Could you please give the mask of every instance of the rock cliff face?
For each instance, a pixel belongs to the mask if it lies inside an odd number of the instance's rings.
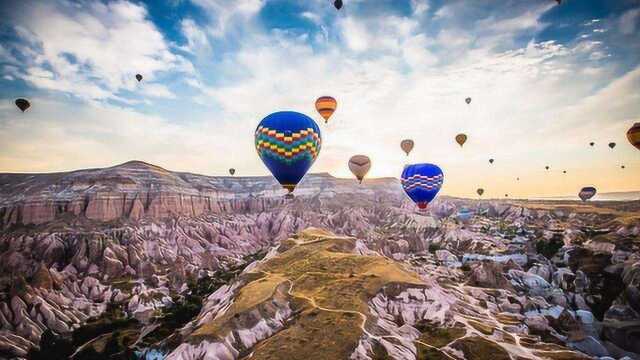
[[[83,170],[64,173],[42,174],[0,174],[0,224],[4,229],[16,224],[42,224],[66,217],[76,217],[103,222],[125,219],[136,221],[144,217],[158,219],[174,216],[197,216],[208,213],[222,213],[265,210],[283,202],[283,189],[270,177],[211,177],[187,173],[172,172],[140,161],[131,161],[111,168]],[[396,179],[378,179],[368,182],[362,187],[355,186],[353,181],[334,178],[327,174],[311,174],[303,180],[296,193],[302,196],[316,195],[320,193],[327,198],[337,194],[400,194]],[[325,194],[324,189],[329,189]]]
[[[73,350],[108,352],[105,348],[120,347],[123,358],[162,356],[179,359],[224,358],[235,359],[253,352],[255,357],[277,358],[266,344],[278,339],[296,349],[309,347],[302,339],[320,338],[341,334],[347,346],[325,357],[365,359],[387,356],[400,359],[427,358],[472,358],[478,350],[515,358],[580,358],[585,355],[638,358],[640,259],[640,202],[578,204],[573,202],[477,201],[439,197],[426,213],[417,213],[394,179],[365,180],[364,185],[320,174],[307,177],[292,201],[285,201],[277,184],[269,178],[213,177],[171,172],[139,161],[118,166],[56,174],[0,174],[0,358],[25,358],[39,347],[52,352],[51,338],[73,338]],[[344,270],[338,258],[357,256],[382,258],[419,277],[419,282],[407,280],[366,288],[376,270]],[[282,255],[299,247],[302,240],[333,244],[325,253],[338,257],[314,270],[304,269],[294,279],[295,259],[282,260]],[[268,284],[263,301],[236,312],[246,290]],[[358,288],[369,289],[352,308],[334,302],[354,292],[340,286],[359,281]],[[475,213],[471,220],[459,222],[455,214],[463,206]],[[241,276],[238,269],[250,263],[254,255],[269,251],[266,258],[249,266]],[[316,230],[291,237],[310,227],[327,229],[337,236]],[[327,277],[340,265],[344,278]],[[193,306],[183,304],[196,295],[204,297]],[[319,308],[350,310],[337,315]],[[296,358],[314,358],[301,349]],[[277,269],[283,278],[267,277]],[[330,287],[332,296],[321,294]],[[286,279],[297,282],[292,288]]]

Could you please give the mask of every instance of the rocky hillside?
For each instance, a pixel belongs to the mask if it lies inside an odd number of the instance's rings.
[[[275,204],[281,203],[284,192],[272,177],[212,177],[188,173],[174,172],[139,161],[131,161],[111,168],[82,170],[70,172],[45,174],[0,174],[0,224],[3,229],[16,224],[26,225],[47,223],[62,217],[79,217],[104,222],[120,219],[138,220],[144,217],[156,219],[179,215],[198,216],[207,213],[220,213],[250,210],[263,210]],[[378,179],[366,182],[364,186],[358,186],[354,181],[334,178],[328,174],[311,174],[305,178],[296,191],[297,195],[306,196],[322,193],[323,197],[338,194],[400,194],[396,179]]]
[[[144,163],[134,162],[111,168],[42,175],[0,175],[2,215],[6,221],[0,237],[0,358],[149,359],[198,359],[277,358],[285,350],[292,360],[336,353],[335,358],[374,359],[389,357],[399,359],[482,359],[490,356],[516,359],[605,357],[640,359],[640,202],[578,204],[574,202],[473,201],[441,197],[423,214],[403,198],[394,179],[374,180],[360,187],[355,181],[335,179],[325,175],[308,176],[297,199],[284,201],[275,183],[265,178],[217,178],[170,172]],[[51,211],[37,223],[24,220],[25,209]],[[126,199],[140,198],[139,216],[132,216]],[[102,207],[116,211],[107,217],[93,217],[91,208]],[[193,199],[206,199],[213,205],[194,212]],[[464,206],[474,213],[470,219],[458,218],[455,213]],[[312,340],[327,339],[320,347]]]

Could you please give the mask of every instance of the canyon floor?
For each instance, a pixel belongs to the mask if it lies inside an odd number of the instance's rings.
[[[277,184],[270,178],[216,177],[174,172],[138,160],[109,168],[50,174],[0,174],[0,359],[522,359],[640,359],[640,201],[605,201],[582,203],[573,201],[475,200],[440,197],[421,213],[405,198],[396,179],[376,179],[360,185],[355,181],[318,174],[306,177],[293,200],[285,200]],[[456,215],[462,207],[474,212],[470,220]]]

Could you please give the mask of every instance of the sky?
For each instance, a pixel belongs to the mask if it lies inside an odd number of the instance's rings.
[[[337,177],[350,177],[347,161],[354,154],[367,154],[373,162],[369,177],[398,176],[406,163],[431,162],[445,171],[444,194],[473,197],[478,186],[484,188],[486,196],[536,197],[576,194],[582,186],[595,186],[600,192],[640,190],[640,152],[628,143],[625,131],[640,120],[640,0],[564,0],[560,6],[554,0],[344,0],[344,7],[338,12],[329,0],[296,0],[14,1],[0,0],[0,159],[0,172],[49,172],[110,166],[136,158],[172,170],[223,176],[233,166],[239,176],[269,175],[255,151],[253,135],[258,122],[273,111],[293,110],[307,114],[321,125],[324,146],[310,172],[328,172]],[[338,100],[338,108],[326,126],[314,107],[315,98],[329,94]],[[398,143],[408,137],[417,144],[407,158]],[[22,114],[13,103],[19,97],[28,98],[33,106]],[[469,139],[462,149],[453,140],[457,133],[466,133]],[[138,72],[145,77],[139,84],[134,77]],[[613,151],[606,144],[617,142]]]

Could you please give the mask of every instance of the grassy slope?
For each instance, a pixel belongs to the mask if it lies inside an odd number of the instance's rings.
[[[194,336],[221,336],[228,330],[229,322],[237,314],[252,310],[275,295],[278,287],[286,283],[294,308],[298,313],[295,320],[288,327],[255,346],[252,359],[310,359],[347,358],[353,352],[362,333],[361,327],[364,321],[364,314],[368,314],[367,302],[385,285],[398,282],[421,285],[422,281],[413,273],[402,268],[400,264],[386,258],[374,256],[360,256],[352,253],[355,243],[355,239],[338,237],[318,229],[307,229],[296,238],[284,242],[281,246],[279,255],[263,263],[246,276],[253,279],[240,290],[233,305],[223,316],[197,330]]]

